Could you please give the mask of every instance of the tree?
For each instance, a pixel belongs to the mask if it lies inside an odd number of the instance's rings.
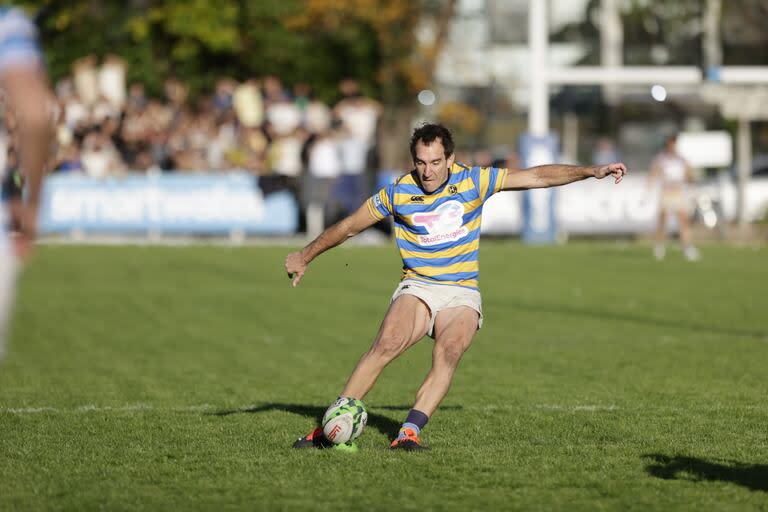
[[[449,24],[454,12],[455,0],[424,0],[420,2],[411,0],[391,0],[384,2],[373,0],[351,0],[343,2],[332,0],[306,0],[305,9],[298,15],[288,20],[289,27],[313,32],[318,35],[337,38],[344,47],[353,47],[369,33],[373,35],[373,53],[379,57],[377,68],[372,70],[375,81],[372,85],[379,91],[386,107],[383,125],[382,148],[382,165],[386,168],[397,168],[407,155],[402,143],[402,134],[410,132],[410,123],[416,111],[416,94],[431,84],[438,55],[447,37]],[[434,37],[426,41],[421,41],[415,36],[418,22],[430,22],[434,27]]]

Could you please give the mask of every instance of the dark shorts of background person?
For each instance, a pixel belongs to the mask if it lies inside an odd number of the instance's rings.
[[[338,179],[335,187],[334,194],[343,211],[344,214],[349,215],[353,213],[368,196],[365,189],[367,180],[363,174],[342,174]]]
[[[324,208],[325,226],[329,225],[339,220],[343,213],[343,207],[339,201],[335,193],[339,179],[338,177],[319,177],[310,175],[306,175],[303,184],[303,205],[305,209],[312,205],[320,205]]]

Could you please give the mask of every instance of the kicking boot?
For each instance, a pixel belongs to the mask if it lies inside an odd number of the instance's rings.
[[[415,431],[409,428],[406,428],[401,431],[406,435],[397,437],[391,444],[390,447],[391,450],[414,451],[428,450],[428,448],[422,445],[420,440]]]
[[[326,439],[323,433],[323,428],[317,427],[310,433],[294,442],[293,447],[298,449],[307,448],[318,448],[316,449],[330,448],[334,446],[334,444]]]

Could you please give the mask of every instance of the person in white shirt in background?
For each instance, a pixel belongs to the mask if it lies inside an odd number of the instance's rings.
[[[341,124],[339,132],[339,147],[342,164],[342,173],[339,179],[335,193],[347,216],[354,212],[362,201],[371,192],[366,173],[369,153],[374,146],[378,121],[382,111],[381,104],[374,100],[363,96],[357,82],[351,79],[341,80],[339,87],[344,98],[335,105],[333,112],[335,117]]]
[[[122,175],[126,172],[126,168],[119,153],[107,133],[103,129],[98,131],[93,131],[86,136],[83,142],[81,156],[82,166],[86,174],[91,177],[101,179],[109,177]]]
[[[693,181],[693,172],[691,167],[688,163],[677,151],[677,134],[666,138],[664,150],[657,155],[652,163],[648,179],[648,188],[658,179],[660,182],[660,191],[659,210],[655,238],[654,255],[657,260],[665,259],[666,251],[667,229],[666,224],[669,215],[675,215],[677,219],[680,238],[686,259],[690,261],[697,261],[701,257],[697,248],[693,245],[689,220],[689,207],[688,184]]]
[[[307,236],[313,238],[320,234],[326,226],[335,221],[339,210],[338,202],[334,196],[334,192],[337,182],[342,170],[342,165],[336,133],[332,128],[316,135],[308,151],[308,162],[307,175],[304,181],[304,192],[303,196],[306,204],[306,216]]]
[[[275,177],[279,178],[280,186],[285,188],[294,198],[298,207],[300,199],[301,189],[300,185],[303,166],[301,155],[306,136],[303,128],[297,128],[288,134],[274,135],[268,150],[269,167]],[[301,216],[301,211],[297,215]]]
[[[298,107],[291,101],[285,99],[283,100],[277,100],[271,103],[266,109],[266,119],[269,124],[269,129],[277,136],[284,136],[293,133],[300,125],[302,121],[302,114]]]
[[[311,99],[308,104],[304,107],[303,114],[303,125],[307,132],[311,135],[322,133],[330,128],[332,120],[332,110],[324,103],[316,99]]]

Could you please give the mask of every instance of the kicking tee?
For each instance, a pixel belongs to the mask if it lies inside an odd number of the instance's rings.
[[[366,203],[369,212],[378,220],[393,215],[395,239],[403,262],[403,279],[417,279],[433,283],[478,289],[479,269],[479,243],[482,209],[486,200],[501,189],[508,170],[491,167],[468,167],[455,162],[450,170],[447,182],[434,192],[427,194],[419,187],[416,171],[404,175],[369,198]]]

